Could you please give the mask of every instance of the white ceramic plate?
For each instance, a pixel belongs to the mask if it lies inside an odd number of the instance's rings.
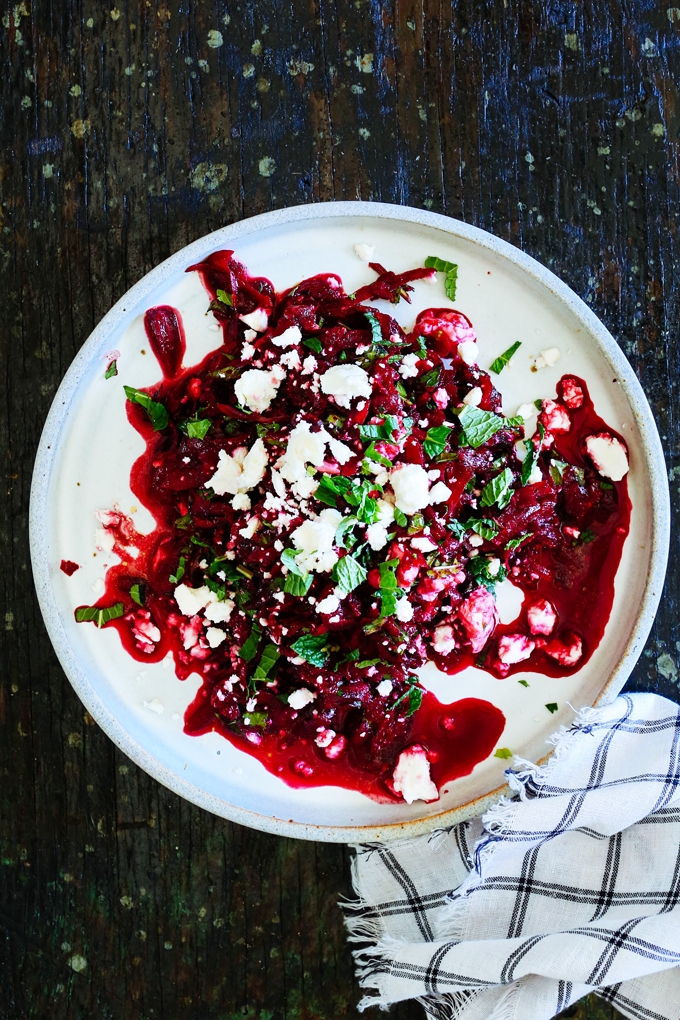
[[[566,370],[586,378],[598,413],[625,437],[630,450],[629,490],[633,505],[630,532],[619,569],[613,610],[602,643],[585,667],[571,677],[556,680],[527,672],[529,689],[472,668],[452,678],[426,666],[423,680],[444,703],[470,696],[491,700],[508,719],[500,744],[533,761],[545,755],[548,734],[574,717],[571,709],[613,697],[623,686],[647,638],[661,593],[668,548],[669,500],[662,450],[650,409],[634,374],[611,336],[586,305],[549,271],[505,242],[458,221],[416,209],[362,202],[301,206],[263,215],[221,229],[182,250],[147,275],[119,301],[96,328],[69,369],[53,402],[37,455],[31,498],[31,545],[34,576],[47,628],[63,667],[89,712],[125,753],[159,781],[197,805],[238,822],[280,834],[331,841],[383,839],[421,832],[478,813],[503,786],[505,762],[490,756],[468,776],[446,784],[437,804],[378,804],[357,793],[336,788],[292,789],[216,733],[193,739],[182,732],[182,716],[199,685],[196,677],[180,683],[170,663],[140,664],[124,653],[116,631],[74,624],[73,609],[98,597],[92,586],[102,577],[106,554],[95,553],[95,510],[118,504],[127,513],[136,502],[129,488],[129,470],[144,444],[126,420],[123,383],[141,388],[161,378],[144,333],[141,317],[148,307],[165,302],[181,310],[187,334],[186,366],[195,363],[220,342],[198,274],[183,271],[216,249],[232,248],[253,274],[268,276],[279,290],[321,270],[340,273],[349,292],[374,279],[374,275],[352,252],[357,241],[375,245],[375,258],[397,273],[419,265],[431,254],[459,263],[457,307],[470,317],[478,334],[483,368],[517,339],[523,342],[519,353],[498,380],[507,413],[514,413],[518,404],[554,394],[555,383]],[[422,307],[449,305],[442,288],[417,283],[411,304],[388,308],[408,328]],[[530,356],[556,345],[564,355],[555,367],[531,373]],[[106,353],[117,348],[119,377],[104,381]],[[152,530],[151,516],[140,506],[134,517],[139,530]],[[62,557],[84,565],[70,578],[59,570]],[[164,706],[160,715],[143,706],[156,699]],[[558,702],[560,712],[550,716],[545,703]]]

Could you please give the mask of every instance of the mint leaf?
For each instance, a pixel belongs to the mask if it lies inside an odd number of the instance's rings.
[[[405,527],[408,523],[408,519],[404,513],[399,508],[395,506],[394,511],[394,518],[395,522],[398,526]]]
[[[531,685],[524,679],[520,679],[519,681],[518,679],[518,683],[526,688],[527,688]]]
[[[495,595],[496,584],[505,579],[506,575],[505,569],[501,566],[496,574],[491,574],[489,570],[489,559],[482,556],[471,558],[467,565],[467,569],[472,576],[491,593]]]
[[[327,635],[320,635],[316,636],[308,634],[302,636],[291,646],[298,656],[303,658],[312,665],[320,667],[326,664],[329,657],[329,652],[327,648]]]
[[[180,556],[178,565],[176,569],[175,573],[170,575],[169,578],[170,583],[177,584],[179,583],[184,575],[185,571],[186,557],[184,556]]]
[[[244,725],[255,727],[265,727],[268,717],[266,712],[250,712],[245,714],[243,718]]]
[[[499,374],[517,351],[521,345],[521,341],[517,341],[497,358],[493,362],[490,367],[490,371]]]
[[[255,657],[262,635],[262,631],[257,622],[253,620],[250,634],[242,646],[239,652],[239,656],[246,661],[250,661]]]
[[[186,431],[188,436],[192,438],[204,439],[211,426],[212,423],[210,419],[201,419],[197,420],[191,420],[186,422]]]
[[[272,643],[268,643],[263,650],[260,660],[253,674],[252,680],[267,679],[271,671],[277,662],[280,656],[279,648]]]
[[[504,427],[504,420],[492,412],[482,410],[477,407],[466,405],[461,411],[458,417],[463,433],[463,437],[472,448],[476,449],[486,442],[497,432]]]
[[[454,519],[447,523],[447,528],[452,531],[455,537],[460,541],[465,537],[466,532],[466,528],[459,521]]]
[[[505,546],[505,550],[513,550],[519,547],[522,543],[528,539],[533,537],[535,533],[527,531],[523,533],[516,538],[512,539],[507,542]]]
[[[360,436],[363,441],[380,439],[390,441],[397,427],[398,421],[395,415],[384,415],[385,420],[383,424],[363,425],[358,426]]]
[[[550,468],[549,468],[551,477],[556,486],[562,485],[565,470],[569,466],[566,462],[556,459],[552,459],[550,463]]]
[[[417,353],[422,360],[426,359],[428,355],[425,339],[421,336],[417,336],[413,342],[417,345],[418,349]]]
[[[216,293],[216,297],[219,302],[224,305],[230,307],[234,307],[233,299],[231,295],[226,292],[222,289],[217,289]]]
[[[372,342],[374,346],[379,346],[385,344],[380,324],[375,314],[369,311],[364,311],[364,315],[370,324],[372,335]]]
[[[439,365],[426,373],[418,380],[427,388],[433,388],[437,386],[444,366]]]
[[[175,528],[183,530],[189,528],[192,522],[191,514],[188,513],[175,520],[174,525]]]
[[[507,748],[499,748],[494,752],[494,756],[501,759],[508,759],[513,757],[513,753]]]
[[[118,375],[117,366],[116,360],[112,360],[109,364],[106,370],[105,375],[105,381],[113,377]]]
[[[456,287],[458,266],[455,264],[437,257],[430,256],[425,259],[425,268],[430,268],[446,274],[445,281],[445,291],[450,300],[454,302],[456,295]]]
[[[408,718],[413,715],[421,706],[424,694],[422,688],[415,686],[411,686],[409,690],[396,701],[393,707],[395,709],[405,700],[408,702],[406,714]]]
[[[429,428],[423,443],[423,448],[427,457],[433,459],[443,453],[446,447],[449,437],[453,430],[451,427],[444,425]]]
[[[288,569],[292,574],[304,577],[306,573],[295,560],[296,551],[292,549],[285,549],[281,554],[281,561]]]
[[[332,570],[332,576],[342,590],[348,593],[352,591],[365,581],[367,576],[367,571],[354,557],[349,554],[337,561]]]
[[[448,298],[453,302],[456,298],[457,280],[458,267],[455,264],[452,269],[447,272],[445,279],[445,292]]]
[[[76,609],[75,614],[75,618],[76,622],[95,622],[97,627],[101,628],[111,620],[119,618],[124,615],[124,604],[120,602],[108,607],[87,606]]]
[[[496,502],[501,510],[510,500],[505,498],[510,491],[514,478],[512,470],[506,467],[502,472],[485,485],[481,492],[480,503],[483,506],[491,506]]]
[[[478,534],[486,540],[490,540],[496,537],[500,529],[498,524],[494,521],[489,519],[480,519],[467,522],[469,529]]]
[[[334,541],[338,548],[345,549],[350,549],[356,542],[356,538],[351,534],[346,534],[351,531],[358,522],[358,518],[352,515],[344,518],[337,527]]]
[[[130,596],[134,602],[141,606],[144,606],[144,586],[139,583],[134,583],[130,589]]]
[[[380,658],[374,658],[357,662],[356,666],[361,669],[366,668],[373,666],[382,661]]]
[[[168,412],[164,405],[151,399],[149,395],[137,389],[127,386],[123,386],[127,397],[131,402],[136,403],[143,407],[153,425],[154,431],[160,431],[167,427],[169,420]]]
[[[375,448],[375,443],[371,442],[370,446],[364,451],[364,458],[383,465],[384,466],[391,469],[392,463],[389,459],[380,454]]]
[[[322,345],[319,339],[315,337],[313,337],[302,340],[302,344],[311,350],[318,354],[319,354],[323,351]]]
[[[296,597],[302,597],[307,594],[313,582],[313,578],[311,574],[299,574],[291,572],[286,576],[283,591]]]
[[[545,705],[546,709],[552,714],[558,711],[558,704],[556,703],[549,703]]]
[[[537,442],[535,438],[527,440],[529,448],[527,453],[522,463],[520,480],[522,486],[526,485],[537,462],[541,449],[543,439],[545,434],[545,430],[543,425],[539,423],[538,428],[540,438]]]

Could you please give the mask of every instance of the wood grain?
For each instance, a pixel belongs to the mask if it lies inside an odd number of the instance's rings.
[[[30,474],[40,431],[58,382],[94,325],[125,290],[170,253],[218,226],[270,209],[314,201],[361,198],[424,206],[491,230],[544,262],[581,294],[617,337],[646,389],[665,440],[675,502],[678,494],[678,177],[680,9],[636,0],[440,2],[436,0],[266,0],[256,3],[62,0],[4,1],[0,34],[0,269],[2,401],[0,435],[6,481],[0,493],[1,713],[0,1016],[78,1020],[83,1017],[303,1020],[357,1017],[358,994],[336,900],[350,889],[346,848],[274,838],[226,823],[182,802],[124,759],[85,713],[58,665],[41,622],[32,586],[27,537]],[[666,594],[651,638],[629,686],[677,696],[678,628],[678,545],[675,537]],[[564,1014],[593,1020],[616,1015],[593,997]],[[420,1006],[408,1002],[391,1011],[398,1020],[423,1016]]]

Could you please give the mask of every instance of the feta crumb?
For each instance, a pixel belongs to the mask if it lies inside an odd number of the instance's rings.
[[[565,376],[562,380],[562,398],[565,405],[571,409],[578,409],[583,405],[584,399],[584,394],[583,390],[574,379]]]
[[[387,531],[383,524],[379,523],[375,523],[368,526],[366,530],[366,539],[372,550],[377,551],[383,548],[389,540]]]
[[[105,528],[101,528],[95,530],[95,546],[98,551],[109,552],[113,551],[115,543],[115,538],[114,534]]]
[[[299,344],[302,338],[302,334],[297,324],[289,327],[282,333],[277,336],[272,337],[272,343],[276,346],[284,348]]]
[[[463,398],[463,404],[477,407],[481,402],[483,395],[482,387],[473,387]]]
[[[244,332],[244,339],[246,343],[250,343],[257,338],[257,332],[253,329],[248,328]]]
[[[364,262],[369,262],[375,250],[375,246],[369,245],[365,243],[359,243],[354,245],[354,252],[359,259]]]
[[[409,622],[413,619],[414,611],[412,605],[406,596],[405,596],[396,602],[395,616],[401,622]]]
[[[548,349],[540,351],[539,355],[533,358],[532,368],[535,372],[546,367],[553,367],[561,357],[561,352],[556,346]]]
[[[239,319],[246,325],[257,332],[262,332],[267,328],[268,322],[268,314],[266,309],[262,308],[257,308],[250,313],[243,315],[239,315]]]
[[[299,711],[307,705],[312,703],[317,697],[316,693],[312,692],[305,688],[301,688],[291,693],[288,697],[288,703],[291,708],[296,711]]]
[[[327,572],[331,570],[339,558],[333,547],[336,529],[342,518],[342,514],[333,508],[322,510],[318,517],[306,521],[291,533],[290,537],[293,544],[298,551],[295,558],[300,567],[306,571]]]
[[[226,600],[212,602],[208,604],[205,610],[205,618],[211,622],[216,623],[227,622],[231,617],[235,604],[231,599],[224,599]]]
[[[251,343],[246,342],[242,345],[241,356],[241,360],[251,360],[255,353],[256,349]]]
[[[316,358],[312,355],[307,356],[302,363],[302,375],[311,375],[316,369],[318,364]]]
[[[317,727],[317,735],[315,739],[316,745],[322,748],[328,747],[332,742],[336,736],[336,732],[334,730],[324,727]]]
[[[236,381],[235,392],[238,402],[253,411],[261,413],[267,410],[276,396],[281,382],[285,375],[285,370],[275,371],[280,366],[275,366],[270,372],[259,369],[251,369],[247,371]]]
[[[500,637],[498,645],[498,657],[501,663],[508,666],[525,660],[529,658],[535,648],[535,643],[522,634],[511,634]]]
[[[337,462],[341,465],[343,465],[349,461],[355,454],[351,447],[336,439],[330,438],[328,442],[331,453]]]
[[[223,450],[219,450],[218,465],[214,474],[205,484],[218,495],[245,493],[259,484],[263,479],[268,463],[268,454],[262,439],[258,438],[248,452],[242,453],[245,448],[240,448],[231,455]]]
[[[410,543],[412,547],[424,553],[433,551],[438,548],[437,544],[433,542],[426,536],[413,537]]]
[[[244,528],[239,529],[239,535],[247,539],[252,539],[260,527],[261,523],[259,518],[256,515],[249,520]]]
[[[552,604],[547,599],[539,599],[530,605],[527,611],[527,619],[531,633],[535,635],[540,635],[549,636],[554,629],[557,619],[557,614]]]
[[[526,421],[527,421],[538,414],[538,410],[534,403],[527,403],[519,406],[517,410],[517,415],[521,417]]]
[[[164,711],[164,705],[159,699],[155,698],[149,702],[143,700],[143,706],[149,710],[157,714],[162,714]]]
[[[307,463],[311,464],[315,467],[321,466],[325,458],[325,449],[328,436],[325,431],[311,432],[309,422],[301,420],[289,434],[286,451],[276,464],[281,478],[291,483],[307,478]]]
[[[476,365],[478,358],[478,347],[476,341],[468,340],[458,344],[457,349],[459,357],[468,365]]]
[[[226,632],[220,628],[214,627],[209,627],[206,631],[206,638],[210,648],[217,648],[226,638]]]
[[[403,359],[398,368],[399,375],[404,379],[410,378],[414,378],[418,376],[418,370],[416,366],[420,359],[419,355],[412,353],[408,353]]]
[[[452,493],[452,490],[442,482],[437,482],[431,489],[429,495],[429,503],[433,504],[445,502],[449,499]]]
[[[249,496],[245,493],[237,493],[230,502],[231,507],[235,510],[249,511],[251,507],[251,501]]]
[[[627,474],[629,467],[627,451],[622,442],[607,432],[588,436],[585,442],[587,452],[599,474],[614,481],[620,481]]]
[[[174,594],[175,600],[182,614],[188,617],[193,617],[212,602],[217,601],[217,597],[206,585],[195,589],[188,586],[183,583],[175,587]]]
[[[280,360],[280,364],[285,366],[289,370],[296,371],[301,368],[301,363],[299,354],[296,349],[292,349],[281,356]]]
[[[333,396],[339,407],[350,409],[352,399],[359,397],[370,397],[372,393],[372,386],[370,378],[364,369],[353,363],[334,365],[326,371],[320,378],[321,389],[326,395]]]
[[[376,689],[378,694],[382,697],[387,697],[392,691],[393,687],[393,683],[389,678],[385,678],[378,684]]]
[[[540,419],[546,430],[553,433],[558,432],[565,433],[571,430],[571,419],[566,408],[552,400],[546,399],[542,401],[542,407]]]
[[[445,624],[437,627],[434,631],[432,645],[435,651],[445,656],[456,648],[456,643],[452,626]]]
[[[340,601],[337,596],[333,594],[329,594],[316,604],[316,612],[321,614],[328,615],[336,612],[340,605]]]
[[[393,773],[393,787],[396,793],[400,793],[405,801],[410,804],[417,800],[432,801],[439,799],[439,793],[430,776],[430,765],[424,748],[419,745],[413,745],[401,752],[395,769]]]
[[[395,494],[395,502],[398,509],[407,514],[412,514],[423,509],[430,504],[429,482],[426,471],[421,465],[413,464],[406,464],[400,466],[391,472],[389,476],[390,483]]]
[[[191,462],[191,458],[187,456],[182,458],[182,462],[185,464],[189,464]]]
[[[474,533],[467,537],[468,544],[474,548],[478,548],[482,546],[484,541],[481,535]]]

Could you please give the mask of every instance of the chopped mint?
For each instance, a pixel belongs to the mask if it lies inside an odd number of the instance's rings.
[[[303,340],[302,344],[311,350],[318,354],[319,354],[323,351],[322,345],[319,339],[315,337],[311,337]]]
[[[425,259],[425,267],[435,269],[436,271],[445,273],[445,291],[447,296],[451,301],[455,301],[458,265],[436,257],[430,256]]]
[[[404,513],[399,508],[395,506],[394,511],[394,518],[395,522],[398,526],[405,527],[408,523],[408,519]]]
[[[261,728],[265,726],[268,718],[267,713],[263,712],[250,712],[243,716],[243,720],[246,726],[259,727]]]
[[[524,679],[521,679],[517,681],[518,683],[526,688],[530,686],[528,682]]]
[[[186,432],[189,437],[199,439],[204,439],[211,426],[212,423],[210,419],[200,419],[196,420],[190,420],[186,422]]]
[[[476,449],[486,442],[497,432],[504,427],[504,420],[492,412],[482,410],[477,407],[466,405],[461,411],[458,417],[463,433],[463,437],[469,446]]]
[[[374,346],[381,346],[385,344],[380,324],[375,314],[369,311],[364,311],[364,315],[370,324],[372,335],[372,342]]]
[[[364,452],[364,458],[374,462],[379,463],[388,468],[392,468],[392,462],[387,458],[382,455],[376,450],[374,441],[370,445]]]
[[[443,368],[444,366],[440,365],[425,373],[419,380],[426,388],[433,388],[437,386],[439,382]]]
[[[153,425],[154,431],[160,431],[167,427],[169,420],[168,412],[164,405],[151,399],[149,395],[137,389],[127,386],[123,386],[127,397],[131,402],[136,403],[143,407]]]
[[[349,593],[366,580],[367,574],[366,570],[352,555],[348,554],[337,561],[334,566],[331,575],[343,592]]]
[[[291,572],[286,576],[283,591],[296,597],[302,597],[307,594],[313,582],[313,578],[311,574],[299,574]]]
[[[329,652],[327,648],[327,635],[320,635],[316,636],[309,634],[301,636],[291,647],[294,651],[312,665],[320,667],[326,663],[329,657]]]
[[[428,458],[432,459],[442,454],[446,447],[450,435],[453,430],[451,426],[442,425],[429,428],[423,443],[423,448]]]
[[[186,557],[181,555],[175,573],[170,575],[169,578],[170,583],[174,584],[178,584],[181,580],[185,573]]]
[[[108,607],[87,606],[76,609],[75,614],[75,618],[76,622],[88,622],[93,621],[100,628],[112,620],[122,617],[124,613],[124,604],[120,602]]]
[[[540,423],[538,426],[539,439],[534,438],[527,440],[528,450],[522,464],[520,480],[522,486],[526,486],[535,466],[536,466],[541,449],[545,431],[544,426]]]
[[[130,596],[134,602],[141,606],[144,606],[144,586],[140,583],[134,583],[130,589]]]
[[[466,533],[466,529],[459,521],[454,519],[450,521],[446,525],[448,529],[452,531],[455,537],[460,541],[463,539]]]
[[[486,540],[490,540],[496,537],[500,529],[499,525],[495,521],[488,519],[480,519],[467,522],[469,528]]]
[[[175,520],[174,527],[178,529],[186,529],[190,527],[192,522],[191,514],[188,513]]]
[[[558,704],[556,703],[549,703],[545,705],[545,706],[551,714],[556,712],[557,710],[558,712]]]
[[[255,657],[262,635],[262,631],[257,622],[253,620],[250,634],[242,646],[239,652],[239,656],[246,661],[250,661]]]
[[[260,660],[253,674],[252,679],[256,680],[267,679],[278,660],[280,656],[280,652],[276,645],[268,642],[263,651]]]
[[[526,540],[534,536],[533,532],[528,531],[515,538],[508,541],[505,546],[505,550],[511,551],[516,549]]]
[[[365,425],[358,426],[360,435],[363,441],[372,440],[391,440],[394,432],[398,426],[398,420],[395,415],[385,414],[383,424]]]
[[[512,751],[507,748],[499,748],[494,752],[494,756],[501,759],[508,759],[513,757]]]
[[[335,535],[335,544],[342,549],[351,549],[356,543],[356,537],[352,534],[348,535],[358,522],[358,517],[351,515],[344,518],[337,527]]]
[[[305,576],[305,572],[295,560],[296,551],[292,549],[285,549],[281,554],[281,560],[291,573],[303,577]]]
[[[217,289],[216,293],[216,297],[219,302],[224,305],[230,307],[234,307],[233,299],[231,295],[226,292],[222,289]]]
[[[497,358],[490,366],[490,370],[496,374],[499,374],[517,351],[521,345],[521,341],[517,341]]]
[[[513,492],[511,488],[514,478],[512,470],[506,467],[502,472],[485,485],[481,493],[480,502],[481,506],[492,506],[495,502],[501,510],[506,506],[512,496]]]
[[[118,375],[117,364],[116,360],[114,358],[109,364],[106,370],[105,375],[106,380]]]

